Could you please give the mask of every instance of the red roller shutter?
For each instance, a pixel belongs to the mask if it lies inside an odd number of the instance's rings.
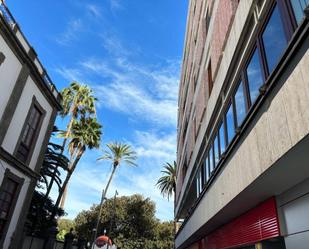
[[[230,248],[254,243],[263,240],[276,237],[280,235],[276,205],[275,198],[271,198],[261,204],[257,207],[240,216],[231,222],[216,230],[205,238],[205,245],[207,249],[219,249]]]

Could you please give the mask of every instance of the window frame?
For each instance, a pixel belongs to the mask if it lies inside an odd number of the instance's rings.
[[[249,111],[249,104],[248,100],[249,96],[247,90],[249,90],[249,87],[247,87],[242,75],[241,76],[238,80],[233,91],[233,93],[231,97],[233,102],[234,102],[235,115],[234,120],[235,125],[235,129],[239,129],[245,121]],[[240,84],[242,84],[242,88],[244,100],[245,108],[245,115],[243,119],[239,125],[238,117],[237,113],[236,102],[235,98],[238,90],[240,86]]]
[[[17,186],[15,191],[14,196],[12,200],[7,218],[4,226],[2,236],[0,233],[0,247],[2,248],[5,238],[13,216],[17,201],[19,197],[20,192],[24,182],[24,179],[19,177],[14,174],[7,168],[6,168],[2,182],[0,188],[0,192],[3,190],[4,186],[5,183],[9,180],[13,181],[17,183]]]
[[[209,149],[206,150],[206,156],[205,154],[203,166],[204,170],[203,169],[204,173],[204,179],[205,183],[204,186],[206,186],[210,179],[210,162],[209,153]],[[207,160],[207,165],[206,163]]]
[[[287,45],[294,32],[293,29],[292,19],[288,13],[288,6],[283,1],[285,0],[276,0],[271,3],[271,7],[269,9],[265,18],[265,21],[260,29],[258,34],[257,41],[259,49],[260,59],[260,63],[262,63],[264,72],[263,71],[264,79],[264,85],[271,74],[272,72],[269,71],[269,66],[267,61],[266,52],[263,40],[263,34],[265,30],[276,7],[278,7],[279,16],[282,23],[283,31],[284,31],[284,35],[287,41]],[[277,64],[278,64],[281,58],[282,57],[280,57]]]
[[[29,108],[25,119],[23,125],[22,129],[19,135],[18,141],[16,144],[13,155],[20,161],[26,165],[29,165],[30,162],[35,148],[36,147],[38,138],[41,131],[43,121],[44,121],[46,114],[46,112],[41,105],[40,105],[35,96],[33,96],[31,104]],[[23,136],[29,120],[30,118],[31,112],[33,108],[37,108],[37,109],[40,113],[40,115],[38,123],[35,131],[32,137],[31,145],[30,145],[28,154],[26,159],[25,162],[18,158],[18,152],[20,148],[22,145],[22,138]]]

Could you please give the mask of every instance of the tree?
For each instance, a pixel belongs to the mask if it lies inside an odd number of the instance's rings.
[[[70,136],[73,123],[77,120],[80,115],[86,117],[90,114],[96,114],[95,103],[96,99],[93,95],[93,91],[86,85],[82,85],[77,82],[72,82],[69,87],[65,88],[61,91],[62,99],[62,110],[60,114],[63,118],[70,115],[70,119],[63,137],[65,139],[63,140],[62,153],[64,151],[67,140]]]
[[[62,110],[60,114],[63,118],[69,116],[70,116],[69,122],[66,130],[61,132],[61,137],[64,138],[61,153],[63,154],[68,139],[72,139],[74,136],[73,132],[76,132],[76,125],[78,122],[83,125],[87,125],[87,120],[94,120],[96,112],[95,105],[95,101],[97,100],[93,95],[93,90],[86,85],[82,85],[76,82],[72,82],[69,87],[63,89],[61,92],[63,100],[62,101]],[[78,164],[79,159],[77,153],[82,151],[74,148],[72,153],[72,143],[70,143],[69,149],[70,159],[70,164],[72,169],[75,160]],[[67,183],[65,183],[65,188],[61,192],[60,201],[60,207],[64,208],[67,192]],[[67,176],[70,178],[73,172],[68,172]],[[56,204],[59,202],[57,200]]]
[[[136,166],[138,165],[134,162],[137,160],[136,152],[131,149],[131,146],[124,143],[118,142],[116,142],[107,144],[109,150],[105,151],[104,152],[103,156],[97,159],[98,160],[108,160],[112,162],[113,169],[106,186],[103,192],[102,198],[100,206],[101,206],[99,214],[99,218],[101,216],[102,208],[102,203],[103,203],[106,196],[107,191],[115,173],[117,168],[121,165],[122,161],[123,162],[128,165],[132,166]],[[99,223],[99,219],[98,219],[96,227],[96,236],[97,234]]]
[[[50,142],[46,150],[42,166],[40,170],[40,177],[38,183],[40,184],[44,183],[46,190],[45,197],[47,198],[48,197],[52,187],[54,181],[57,185],[60,190],[62,181],[60,177],[60,173],[59,168],[66,170],[68,169],[69,160],[68,159],[65,155],[61,154],[61,146]]]
[[[86,150],[87,149],[99,148],[102,133],[101,130],[102,126],[98,122],[96,118],[90,117],[85,118],[83,117],[79,120],[74,120],[71,130],[70,136],[69,149],[70,157],[70,161],[68,169],[68,172],[61,188],[55,205],[58,206],[62,197],[63,199],[63,205],[64,203],[65,197],[64,193],[68,183],[79,161]]]
[[[174,200],[175,200],[176,180],[176,163],[174,160],[173,164],[169,163],[166,163],[163,168],[165,169],[161,171],[164,175],[158,179],[156,186],[157,185],[164,197],[166,195],[169,200],[170,196],[174,195]]]
[[[123,249],[173,249],[173,227],[172,222],[165,222],[161,223],[155,216],[155,203],[148,198],[144,198],[143,196],[137,194],[130,196],[124,196],[115,198],[109,199],[102,204],[103,209],[99,220],[101,229],[98,231],[101,235],[105,227],[107,234],[117,246]],[[94,205],[89,210],[85,210],[79,213],[75,219],[76,231],[79,236],[85,236],[85,239],[91,242],[93,241],[93,226],[100,211],[100,205]]]
[[[59,219],[58,222],[58,227],[59,233],[57,235],[57,239],[63,241],[64,241],[64,238],[65,234],[69,232],[71,228],[75,229],[75,222],[73,220],[67,219]]]
[[[29,234],[45,237],[48,233],[48,229],[53,226],[52,213],[60,217],[64,215],[64,211],[56,206],[54,204],[52,200],[48,197],[46,198],[45,194],[42,193],[35,190],[32,198],[29,210],[28,209],[27,220],[25,227]]]

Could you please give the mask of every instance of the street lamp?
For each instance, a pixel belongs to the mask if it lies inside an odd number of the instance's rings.
[[[102,194],[100,206],[99,217],[98,215],[97,221],[96,228],[93,229],[94,233],[94,236],[92,249],[94,249],[94,245],[95,245],[98,234],[98,233],[100,218],[102,214],[104,200],[108,199],[106,197],[106,193],[104,189],[103,188]],[[114,210],[115,208],[115,203],[116,197],[118,194],[117,190],[115,191],[114,200]],[[104,235],[106,235],[106,229],[104,229]]]

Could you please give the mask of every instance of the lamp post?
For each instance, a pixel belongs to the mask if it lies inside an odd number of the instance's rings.
[[[107,198],[105,198],[106,194],[105,189],[103,189],[102,194],[100,205],[100,209],[98,218],[97,219],[97,223],[95,228],[93,229],[94,233],[93,245],[92,248],[94,248],[95,243],[97,236],[99,225],[100,219],[102,212],[104,200]]]

